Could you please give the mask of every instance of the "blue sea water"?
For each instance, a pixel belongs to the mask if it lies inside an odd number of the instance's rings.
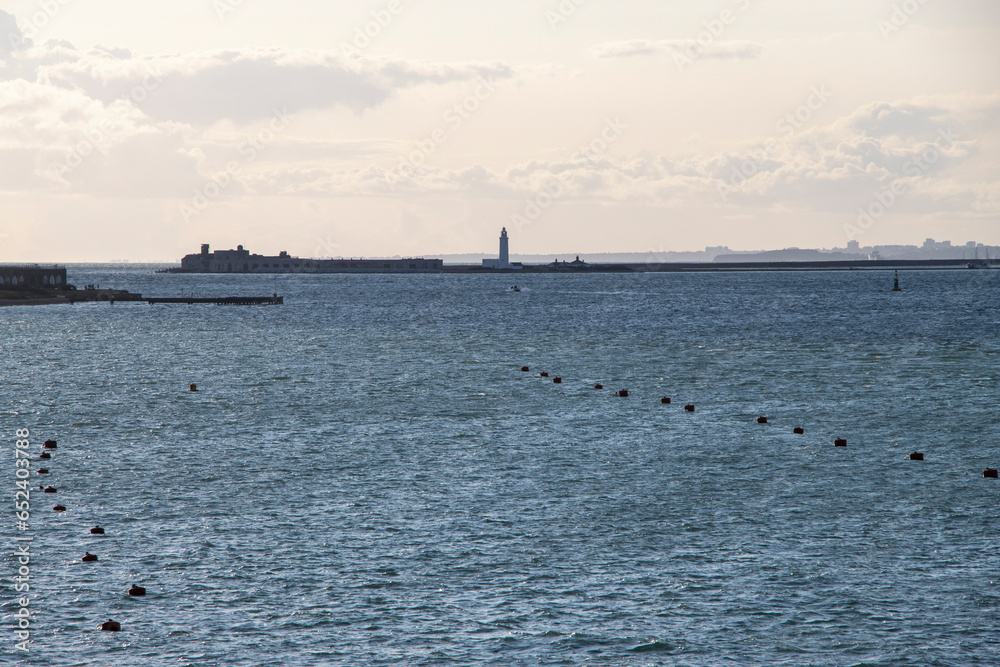
[[[149,266],[71,266],[70,281],[131,289],[151,296],[283,293],[283,307],[98,304],[0,308],[4,536],[32,535],[31,653],[15,650],[15,559],[4,559],[0,660],[9,664],[123,666],[146,665],[984,665],[1000,665],[1000,482],[982,477],[983,468],[1000,466],[1000,271],[906,271],[898,294],[888,272],[851,272],[517,276],[519,294],[505,275],[206,276],[154,274]],[[48,437],[59,443],[38,482],[58,487],[58,494],[32,493],[30,531],[14,529],[14,432],[30,428],[33,456]],[[120,634],[97,630],[108,617],[123,623]],[[147,587],[143,599],[124,594],[132,582]],[[79,561],[85,550],[99,555],[97,564]],[[103,538],[87,533],[97,523],[108,529]]]

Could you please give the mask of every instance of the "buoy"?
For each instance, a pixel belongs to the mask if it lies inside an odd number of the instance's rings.
[[[82,561],[85,562],[94,562],[98,561],[98,557],[95,555],[88,552],[86,552],[84,557],[82,557]]]
[[[194,392],[198,391],[197,386],[197,385],[193,383],[189,385],[189,390],[190,392]]]
[[[50,486],[44,488],[44,492],[47,493],[56,493],[57,491],[58,490],[54,487]]]
[[[986,468],[983,472],[983,478],[998,478],[998,470],[991,468]]]
[[[146,588],[139,586],[133,584],[128,591],[129,596],[142,596],[146,595]]]
[[[41,468],[36,472],[39,474],[50,474],[48,469],[46,468]]]
[[[912,452],[909,456],[909,460],[920,461],[924,461],[924,454],[921,452]]]
[[[603,385],[599,383],[598,383],[594,385],[594,389],[596,390],[600,390],[603,389]]]
[[[561,377],[557,377],[553,378],[553,383],[560,384],[558,383],[562,383],[562,381]]]
[[[53,507],[54,512],[55,511],[66,511],[66,507],[61,505],[57,505]]]
[[[794,434],[804,434],[804,429],[801,427],[796,427],[792,430]]]
[[[56,449],[57,447],[57,442],[54,440],[46,440],[43,445],[44,448],[49,449]]]
[[[668,397],[663,397],[659,400],[661,404],[670,404],[672,400]]]
[[[119,622],[109,619],[109,620],[101,624],[100,629],[103,631],[109,631],[116,632],[121,631],[121,625]]]
[[[694,412],[695,410],[695,406],[691,404],[688,404],[684,406],[684,410],[688,412]]]
[[[847,443],[846,439],[840,438],[836,438],[834,444],[838,447],[846,447]]]
[[[93,534],[105,534],[105,530],[99,526],[95,526],[94,528],[90,529],[90,533]]]
[[[760,424],[764,424],[768,423],[768,418],[765,416],[761,416],[757,418],[757,423]]]
[[[892,291],[901,291],[901,288],[899,282],[898,274],[898,270],[895,271],[894,285],[892,289]]]
[[[549,377],[549,376],[548,372],[541,372],[540,375],[540,377],[547,378],[545,377]]]
[[[39,457],[41,459],[51,459],[51,454],[47,452],[42,452]]]
[[[617,396],[624,397],[628,397],[630,392],[626,389],[622,389],[617,392]]]
[[[527,372],[531,369],[527,366],[522,366],[520,370],[523,372]]]

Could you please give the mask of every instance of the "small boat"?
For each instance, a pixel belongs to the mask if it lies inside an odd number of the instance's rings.
[[[510,288],[510,289],[515,292],[519,292],[522,290],[516,285],[515,285]]]

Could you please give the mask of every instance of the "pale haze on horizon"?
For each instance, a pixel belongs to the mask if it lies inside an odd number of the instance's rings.
[[[242,244],[253,252],[318,257],[494,253],[499,229],[507,226],[514,254],[686,251],[725,244],[734,249],[896,244],[919,244],[926,238],[1000,245],[1000,4],[993,0],[844,0],[840,2],[588,0],[458,2],[454,0],[280,3],[263,0],[148,0],[35,0],[0,3],[0,261],[173,261],[207,243],[220,250]]]

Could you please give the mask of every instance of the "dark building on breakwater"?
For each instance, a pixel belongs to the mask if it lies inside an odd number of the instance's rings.
[[[392,259],[313,259],[293,257],[283,250],[276,257],[252,254],[239,245],[236,250],[225,250],[210,252],[209,244],[202,244],[200,253],[187,255],[181,259],[180,272],[206,273],[418,273],[439,272],[443,270],[443,260],[418,258]]]
[[[65,267],[56,267],[44,268],[37,266],[0,266],[0,286],[58,287],[65,287],[67,280],[67,273]]]

